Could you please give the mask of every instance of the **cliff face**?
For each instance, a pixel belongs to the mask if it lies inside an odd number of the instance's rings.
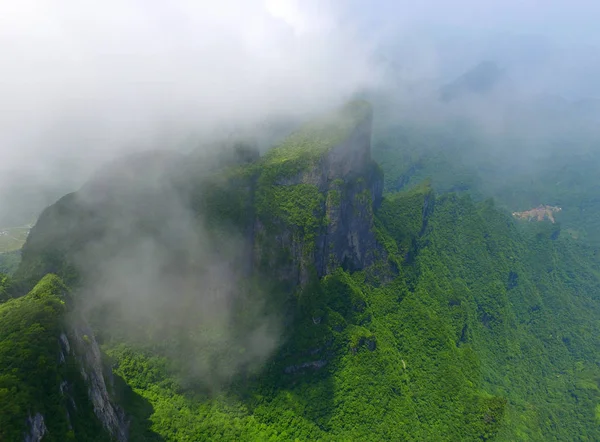
[[[340,266],[352,270],[362,269],[373,263],[378,249],[373,228],[373,209],[381,200],[383,177],[378,167],[371,159],[371,140],[372,112],[368,103],[358,102],[348,105],[338,113],[327,118],[318,126],[308,126],[295,133],[265,156],[258,178],[255,197],[257,214],[254,229],[255,259],[263,269],[277,272],[277,276],[291,285],[305,285],[312,275],[322,277]]]
[[[76,324],[68,330],[68,336],[61,333],[62,356],[72,354],[77,362],[82,380],[87,387],[88,398],[91,402],[94,413],[108,434],[115,440],[122,442],[128,440],[128,424],[124,412],[112,399],[109,390],[112,385],[112,372],[104,368],[100,349],[92,331],[84,320],[80,319]],[[64,381],[67,387],[69,381]]]
[[[206,224],[222,230],[225,224],[247,240],[241,247],[247,251],[238,266],[247,274],[259,269],[292,286],[305,285],[312,275],[322,277],[340,266],[350,270],[362,269],[373,263],[378,252],[373,225],[373,210],[381,200],[383,181],[382,173],[371,157],[372,109],[368,103],[359,101],[348,104],[340,110],[304,126],[258,160],[254,157],[208,176],[206,170],[181,172],[182,159],[160,154],[139,155],[108,166],[80,191],[66,196],[44,211],[24,246],[22,263],[16,276],[28,289],[47,272],[57,273],[69,282],[77,279],[77,255],[91,242],[122,234],[122,239],[108,238],[117,249],[127,247],[129,235],[119,231],[123,225],[132,231],[159,238],[161,226],[168,225],[170,218],[179,216],[170,201],[189,202],[189,210]]]
[[[315,264],[319,277],[330,273],[339,266],[355,270],[364,268],[374,262],[374,254],[377,249],[373,226],[373,209],[380,204],[383,185],[382,175],[378,167],[372,160],[370,154],[371,125],[372,119],[370,114],[354,131],[347,140],[333,149],[324,160],[327,179],[322,179],[319,186],[326,194],[325,209],[327,224],[317,239],[317,251],[315,255]]]
[[[55,275],[46,275],[27,296],[0,304],[0,316],[3,326],[0,332],[0,358],[3,362],[0,374],[6,392],[12,392],[9,398],[0,393],[3,405],[0,409],[3,425],[0,429],[0,440],[41,441],[49,434],[55,440],[114,440],[123,441],[127,439],[127,425],[122,411],[113,403],[108,391],[99,348],[91,332],[83,322],[74,323],[67,319],[70,315],[70,296],[61,281]]]

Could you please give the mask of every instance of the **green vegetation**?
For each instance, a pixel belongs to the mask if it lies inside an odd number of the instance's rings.
[[[349,137],[359,124],[371,116],[372,110],[370,104],[365,101],[355,101],[348,104],[339,111],[334,112],[314,122],[306,125],[291,135],[280,145],[265,154],[260,163],[261,173],[261,181],[265,184],[273,184],[279,180],[296,177],[300,173],[317,164],[330,149],[338,145]]]
[[[72,356],[64,355],[60,363],[61,351],[59,336],[63,331],[66,311],[66,288],[55,275],[46,275],[29,294],[18,299],[12,299],[0,305],[0,391],[0,440],[22,440],[24,434],[30,431],[27,425],[27,419],[39,413],[43,416],[47,434],[44,440],[60,441],[75,440],[107,440],[93,412],[76,362]]]
[[[10,277],[5,274],[0,273],[0,302],[1,302],[9,298],[8,290],[10,285]]]
[[[474,203],[468,197],[438,196],[433,211],[423,212],[425,197],[434,197],[426,185],[419,190],[391,195],[382,203],[380,228],[388,230],[401,249],[412,246],[412,263],[399,256],[395,261],[403,263],[395,280],[378,287],[367,281],[365,271],[352,274],[339,269],[321,281],[315,280],[302,291],[287,341],[260,375],[237,383],[213,398],[182,388],[165,359],[121,345],[107,349],[117,364],[116,372],[153,407],[150,429],[167,440],[323,440],[596,440],[600,437],[596,414],[600,398],[598,361],[600,346],[598,325],[600,278],[587,248],[567,240],[553,240],[543,228],[523,233],[511,219],[488,202]],[[406,216],[406,230],[395,221]]]
[[[323,196],[316,185],[308,184],[296,184],[298,185],[278,186],[273,186],[260,193],[257,199],[258,207],[258,215],[267,221],[272,217],[279,218],[285,223],[289,225],[297,226],[303,234],[310,235],[323,223],[317,218],[317,214],[323,202]]]
[[[247,312],[261,299],[281,317],[281,344],[259,369],[241,368],[221,383],[216,368],[200,371],[206,378],[199,382],[197,367],[220,367],[207,353],[227,341],[219,356],[231,366],[246,351],[239,327],[233,341],[219,340],[220,324],[178,324],[168,331],[144,323],[144,337],[154,335],[164,339],[129,339],[117,323],[95,331],[115,375],[115,395],[130,417],[130,440],[367,441],[398,440],[455,441],[593,441],[600,440],[600,275],[595,247],[590,241],[592,221],[581,224],[557,214],[557,223],[521,223],[505,209],[528,192],[503,197],[498,204],[489,198],[501,177],[483,180],[485,160],[474,157],[467,162],[461,146],[479,144],[478,134],[446,126],[432,132],[403,128],[380,137],[375,152],[385,170],[386,195],[377,207],[373,207],[370,171],[347,179],[321,179],[323,157],[371,113],[361,101],[320,123],[307,126],[256,162],[223,169],[217,174],[198,178],[188,196],[193,212],[209,226],[208,234],[252,237],[248,247],[260,262],[250,277],[241,280],[240,301],[229,313],[236,325],[254,320]],[[77,360],[56,365],[67,307],[62,284],[55,276],[46,276],[29,295],[0,304],[0,393],[17,401],[0,400],[0,438],[22,437],[28,413],[40,410],[53,437],[93,440],[95,422],[77,377]],[[53,268],[75,282],[79,281],[67,256],[95,236],[99,209],[78,206],[74,196],[68,196],[46,211],[25,247],[21,266],[12,278],[0,278],[0,295],[6,286],[22,288]],[[357,270],[340,265],[321,278],[317,277],[315,248],[333,225],[328,241],[347,241],[352,247],[365,230],[377,238],[370,251],[377,259],[373,265]],[[66,423],[64,398],[59,392],[60,379],[70,379],[82,392],[71,434]],[[571,202],[587,189],[585,182],[569,181]],[[563,220],[581,235],[563,234]],[[93,341],[91,333],[81,338],[88,345]],[[560,175],[575,181],[575,171]],[[168,303],[181,299],[169,293]],[[335,211],[344,206],[344,219]]]
[[[433,210],[434,200],[434,195],[429,183],[427,182],[408,191],[392,193],[386,196],[378,212],[378,217],[385,225],[389,234],[395,239],[399,255],[406,256],[409,252],[414,250],[415,242],[424,229],[428,213]]]
[[[116,364],[115,372],[125,380],[135,393],[139,393],[141,400],[131,396],[126,397],[123,404],[132,417],[131,434],[131,441],[180,441],[241,440],[258,441],[281,440],[278,434],[267,425],[262,424],[253,417],[248,407],[225,396],[209,398],[184,392],[168,370],[168,360],[154,355],[149,355],[123,345],[108,349],[108,354]],[[144,428],[143,424],[147,417],[148,411],[152,411],[148,427]]]

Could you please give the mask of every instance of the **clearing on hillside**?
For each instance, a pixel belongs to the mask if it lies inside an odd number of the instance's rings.
[[[22,227],[6,228],[0,228],[0,253],[9,252],[21,249],[29,233],[31,226],[23,226]]]
[[[553,223],[556,223],[553,214],[555,212],[560,212],[562,209],[556,206],[541,205],[537,207],[526,211],[520,212],[513,212],[513,216],[519,219],[530,221],[534,219],[540,222],[547,218]]]

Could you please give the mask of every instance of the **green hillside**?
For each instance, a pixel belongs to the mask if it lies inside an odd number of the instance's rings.
[[[109,440],[102,432],[87,395],[87,388],[80,374],[80,368],[75,357],[60,346],[67,340],[65,319],[69,309],[67,289],[55,275],[46,275],[28,295],[0,304],[0,397],[0,440],[20,440],[26,435],[35,439],[36,435],[50,441],[87,440]]]
[[[118,373],[154,406],[152,429],[168,440],[184,440],[181,433],[194,440],[376,440],[597,440],[600,435],[597,407],[600,403],[599,332],[600,276],[586,249],[573,243],[552,241],[547,231],[520,233],[512,220],[487,203],[475,204],[467,198],[439,197],[421,237],[422,208],[411,194],[398,194],[385,201],[383,207],[405,209],[418,223],[402,232],[394,231],[395,216],[380,214],[390,249],[401,250],[407,236],[416,239],[413,264],[401,264],[398,277],[382,285],[370,280],[365,272],[348,273],[340,269],[307,290],[317,301],[322,321],[314,323],[314,310],[297,316],[291,336],[262,374],[248,382],[237,384],[216,398],[189,397],[177,387],[165,360],[118,346],[108,351],[119,363]],[[405,263],[404,257],[390,255],[389,259]]]
[[[424,179],[430,179],[435,190],[441,193],[454,192],[467,193],[477,200],[494,198],[499,207],[510,212],[524,211],[543,205],[559,206],[562,210],[557,219],[563,225],[565,233],[583,242],[600,246],[600,205],[597,197],[600,191],[596,173],[600,164],[600,157],[597,149],[599,136],[582,128],[580,132],[576,131],[577,126],[571,121],[570,131],[562,130],[557,133],[551,131],[543,136],[509,127],[500,133],[488,132],[474,121],[457,120],[436,124],[381,121],[374,134],[373,157],[384,169],[386,191],[395,191],[419,185]],[[546,122],[544,128],[551,124]]]
[[[17,297],[0,304],[2,335],[0,395],[20,398],[0,408],[1,436],[10,441],[32,429],[27,417],[39,412],[48,428],[43,441],[65,435],[81,441],[105,439],[175,441],[231,440],[414,441],[600,441],[600,269],[593,245],[566,232],[559,214],[556,222],[521,223],[506,210],[516,199],[495,203],[477,165],[457,158],[451,149],[473,140],[467,132],[450,132],[454,140],[448,151],[435,150],[436,142],[448,132],[423,133],[413,128],[374,134],[374,156],[381,168],[371,159],[371,107],[359,101],[300,129],[260,159],[248,155],[207,171],[185,158],[149,155],[124,160],[78,192],[66,196],[43,212],[23,248],[21,265],[11,278],[2,278],[4,298]],[[82,413],[70,415],[70,431],[63,411],[68,398],[58,387],[64,377],[79,389]],[[60,335],[64,330],[78,347],[69,360],[74,373],[62,373]],[[71,286],[73,304],[62,299],[67,288],[49,273],[55,273]],[[87,382],[74,375],[87,366]],[[570,184],[572,195],[581,194],[579,188]],[[97,406],[100,394],[105,408]]]

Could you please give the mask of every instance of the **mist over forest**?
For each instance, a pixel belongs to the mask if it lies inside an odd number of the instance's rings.
[[[458,1],[224,0],[220,2],[109,0],[95,5],[67,0],[25,0],[0,6],[0,440],[156,440],[540,440],[600,440],[600,81],[600,38],[595,21],[600,8],[590,1],[540,3],[534,0],[493,2]]]
[[[393,111],[399,119],[414,118],[435,123],[449,113],[465,113],[466,118],[511,135],[514,129],[505,127],[509,103],[519,108],[519,131],[538,135],[567,113],[573,114],[570,104],[593,125],[598,108],[600,60],[594,26],[588,21],[595,8],[591,3],[537,6],[535,2],[503,2],[482,7],[468,0],[450,7],[442,2],[428,1],[417,7],[406,2],[360,2],[228,1],[215,5],[196,6],[186,2],[149,6],[139,1],[107,2],[94,8],[62,1],[56,8],[44,1],[33,0],[3,6],[0,40],[3,48],[2,177],[3,225],[17,225],[33,221],[42,208],[66,192],[78,189],[103,162],[127,152],[151,149],[210,149],[207,139],[220,139],[238,131],[260,139],[268,147],[285,133],[275,128],[286,127],[366,91],[387,100],[393,97]],[[439,90],[482,62],[491,62],[503,73],[495,95],[464,101],[450,109],[438,107]],[[551,114],[552,124],[539,116],[540,111]]]

